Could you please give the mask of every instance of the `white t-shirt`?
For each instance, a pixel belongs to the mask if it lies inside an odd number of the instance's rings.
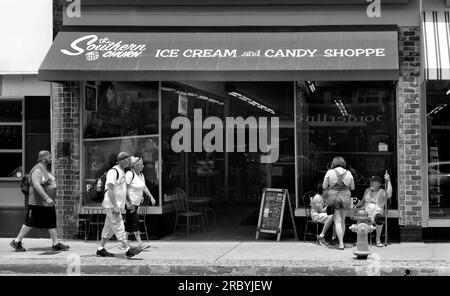
[[[133,171],[128,171],[126,174],[126,182],[128,185],[128,194],[130,198],[133,205],[138,206],[139,206],[141,202],[143,197],[143,193],[146,186],[145,181],[144,175],[141,173],[134,173],[134,178],[133,175]]]
[[[117,165],[110,169],[107,174],[105,185],[105,190],[109,184],[114,184],[114,194],[117,204],[119,208],[125,209],[127,188],[124,170],[118,165]],[[115,208],[111,201],[109,193],[109,189],[106,190],[104,199],[101,205],[106,208]]]
[[[329,186],[324,186],[324,189],[328,189],[334,186],[338,181],[338,177],[336,173],[335,169],[332,169],[328,170],[324,178],[324,180],[323,184]],[[343,179],[344,184],[352,190],[353,187],[354,189],[354,179],[350,171],[348,171],[344,169],[340,167],[335,168],[340,175],[341,175],[345,173],[345,171],[347,171]]]

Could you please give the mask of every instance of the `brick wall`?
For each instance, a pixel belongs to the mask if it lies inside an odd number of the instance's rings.
[[[420,88],[420,27],[399,27],[399,57],[400,75],[397,90],[398,145],[398,204],[400,216],[399,224],[405,229],[403,232],[416,237],[421,233],[422,219],[422,194],[423,178],[421,168],[423,143],[421,141],[421,132],[420,107],[424,102],[421,101]],[[416,231],[411,231],[411,229],[416,229]]]
[[[73,223],[74,209],[75,202],[78,201],[80,167],[80,147],[79,143],[80,137],[80,87],[78,82],[70,82],[66,83],[52,83],[52,138],[53,170],[56,178],[58,187],[56,204],[58,232],[59,237],[67,239],[74,237],[75,229],[75,224]]]

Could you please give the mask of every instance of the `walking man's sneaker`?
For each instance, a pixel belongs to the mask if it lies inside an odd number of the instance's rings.
[[[325,239],[325,237],[323,237],[317,236],[317,240],[319,244],[319,245],[323,246],[327,246],[328,244]]]
[[[130,258],[138,254],[142,251],[142,249],[133,247],[130,247],[128,251],[126,253],[126,257],[129,258]]]
[[[69,246],[64,244],[60,242],[59,242],[51,247],[55,251],[64,251],[69,249],[70,248]]]
[[[16,252],[24,252],[26,251],[25,247],[24,249],[21,242],[16,242],[14,238],[10,243],[10,246],[14,249],[15,249]]]
[[[115,255],[107,251],[105,250],[107,249],[102,248],[101,250],[97,250],[96,255],[100,257],[114,257]]]

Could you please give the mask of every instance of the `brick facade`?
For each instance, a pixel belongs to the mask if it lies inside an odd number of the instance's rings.
[[[399,78],[397,89],[397,104],[398,136],[397,140],[398,150],[398,208],[400,216],[399,225],[401,226],[400,233],[402,241],[409,240],[421,240],[422,214],[422,191],[423,182],[422,169],[422,151],[425,147],[421,141],[421,133],[425,127],[421,127],[421,111],[420,107],[423,102],[420,93],[420,27],[399,27],[399,65],[400,69]]]
[[[58,234],[60,238],[70,239],[74,237],[75,229],[75,223],[73,222],[75,201],[78,201],[80,167],[80,104],[81,100],[80,91],[80,86],[78,82],[69,82],[65,83],[52,83],[52,135],[53,173],[54,171],[58,187],[56,204],[57,216]]]

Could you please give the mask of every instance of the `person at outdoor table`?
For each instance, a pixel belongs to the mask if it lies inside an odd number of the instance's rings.
[[[317,192],[311,200],[311,218],[315,223],[319,223],[324,224],[321,233],[317,237],[317,242],[322,246],[326,246],[328,245],[325,239],[325,235],[329,228],[333,223],[333,215],[327,215],[327,207],[324,203],[321,193],[322,193],[322,183],[317,184]],[[333,228],[332,242],[336,237],[336,235],[334,227]]]
[[[377,247],[382,247],[383,245],[381,242],[381,234],[383,227],[384,221],[383,210],[385,203],[392,195],[392,187],[389,175],[386,170],[386,174],[384,176],[386,187],[386,191],[380,187],[382,183],[380,176],[372,176],[370,179],[370,187],[365,190],[362,200],[357,203],[356,208],[363,207],[368,214],[372,222],[372,223],[376,225],[376,243]]]
[[[325,201],[328,207],[328,213],[331,214],[334,210],[333,216],[336,232],[339,242],[338,250],[344,250],[344,243],[343,239],[345,234],[345,226],[346,210],[350,209],[352,205],[350,190],[354,190],[355,188],[354,179],[351,173],[346,168],[346,162],[342,157],[338,156],[333,159],[331,167],[326,174],[323,181],[323,189],[327,191]]]
[[[145,183],[145,179],[142,171],[144,166],[142,157],[137,157],[131,156],[131,169],[126,174],[127,192],[129,199],[126,204],[127,211],[126,209],[125,229],[127,241],[130,232],[133,232],[139,247],[142,249],[143,245],[140,234],[139,227],[138,206],[142,203],[144,194],[150,198],[153,206],[155,203],[155,199],[151,194]]]

